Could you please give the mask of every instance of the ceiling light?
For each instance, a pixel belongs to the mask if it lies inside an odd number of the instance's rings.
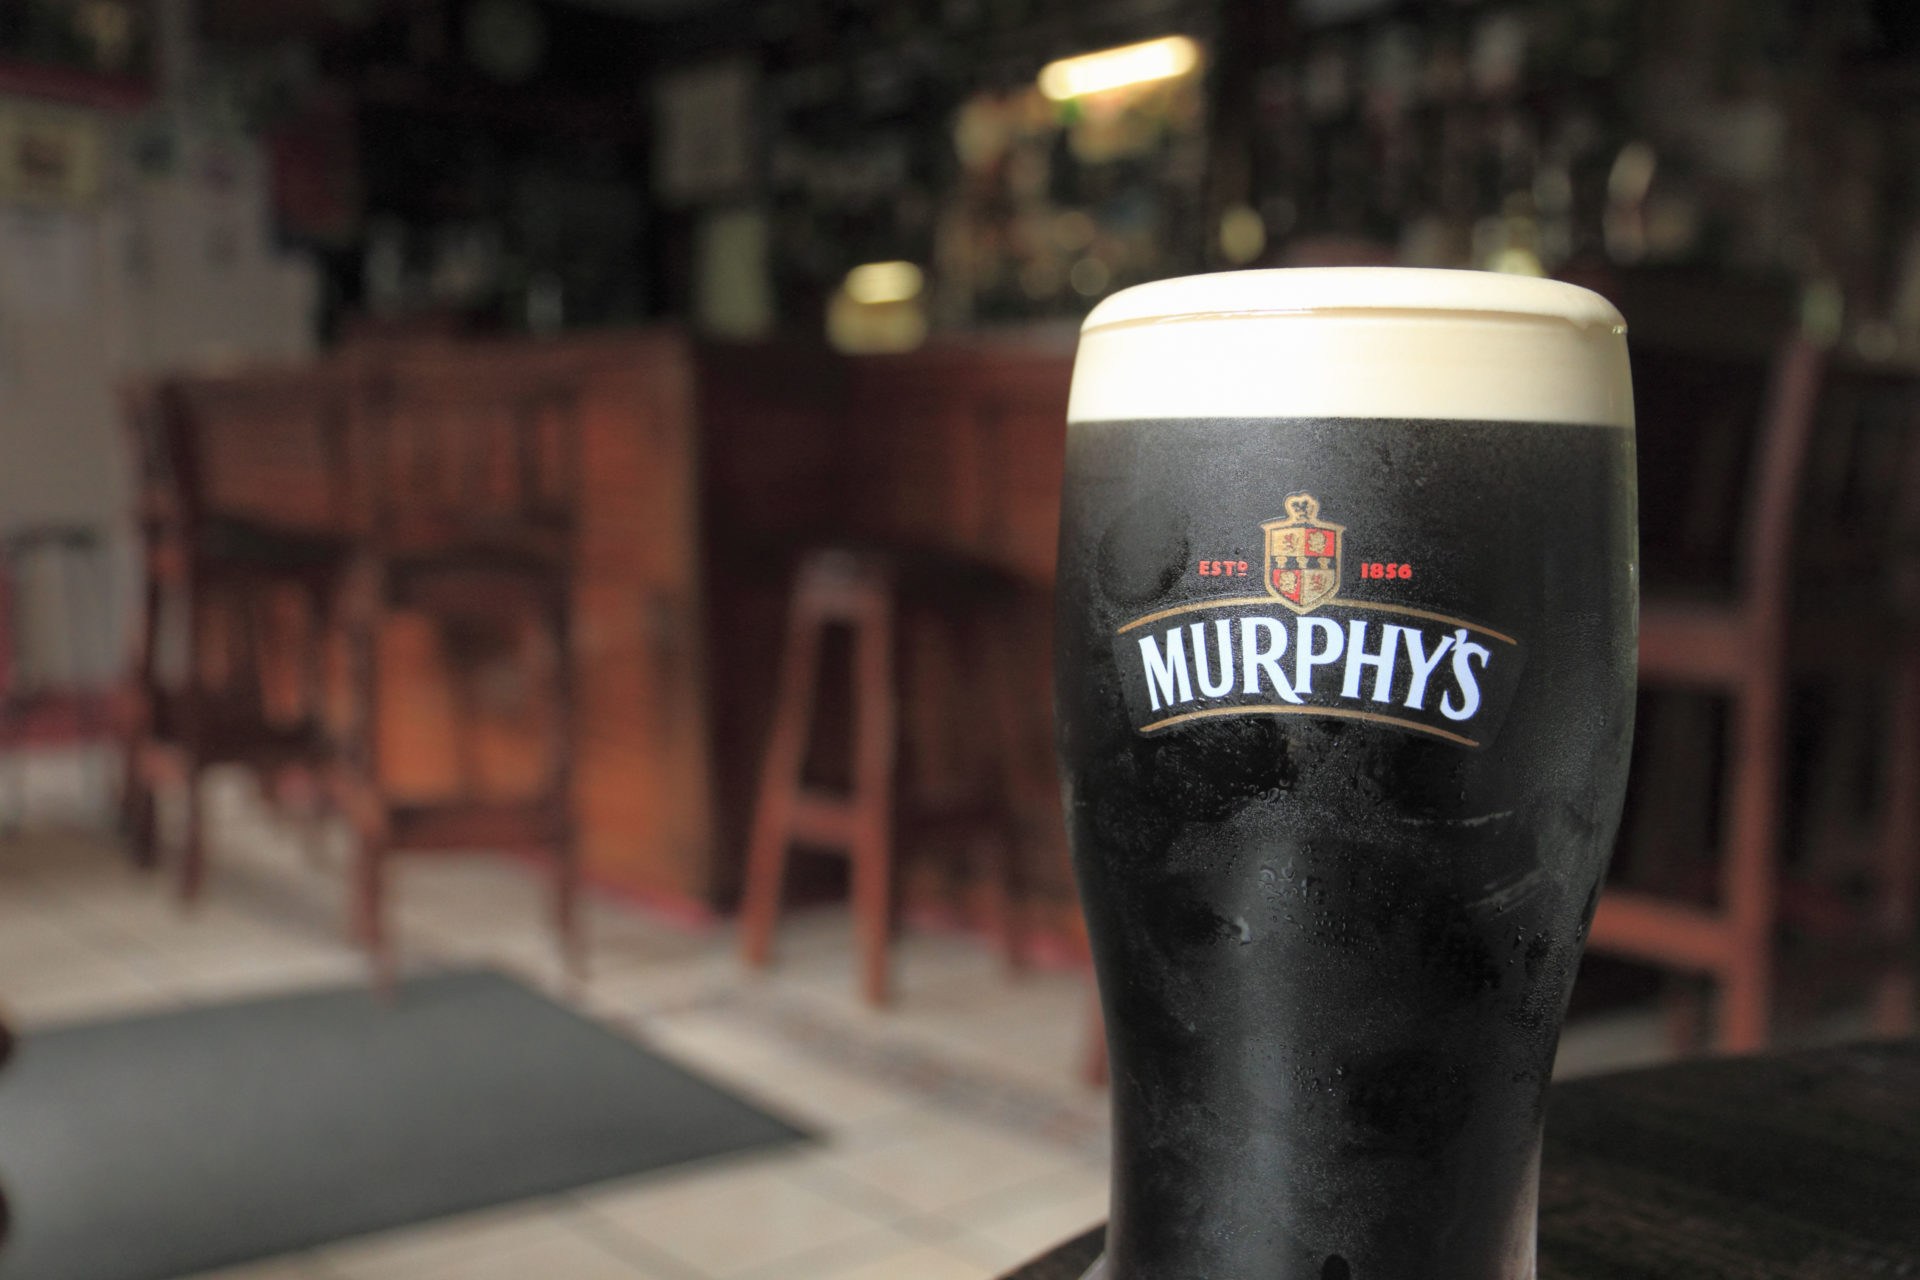
[[[887,261],[861,265],[848,272],[844,284],[845,294],[858,303],[873,305],[906,301],[919,295],[923,286],[923,273],[919,267],[908,261]]]
[[[1170,36],[1155,40],[1086,54],[1049,63],[1037,78],[1040,90],[1047,98],[1060,101],[1130,85],[1177,77],[1192,71],[1199,62],[1199,48],[1193,40],[1184,36]]]

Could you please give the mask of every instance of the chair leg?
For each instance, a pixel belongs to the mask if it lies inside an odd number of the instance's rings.
[[[893,776],[897,728],[897,695],[894,677],[893,618],[887,596],[878,594],[869,598],[856,625],[854,686],[857,700],[852,802],[855,813],[851,854],[854,906],[862,954],[863,993],[870,1006],[883,1006],[889,999],[888,955],[894,923],[892,824]]]
[[[1920,985],[1916,984],[1912,959],[1903,955],[1885,970],[1875,984],[1872,1008],[1872,1029],[1876,1035],[1887,1038],[1902,1038],[1912,1035],[1915,1027],[1915,1004],[1920,1001]]]
[[[1766,1048],[1769,1038],[1775,922],[1778,892],[1777,876],[1778,802],[1784,722],[1784,679],[1776,670],[1755,676],[1735,701],[1736,726],[1723,900],[1733,942],[1721,975],[1723,985],[1717,1048],[1724,1053],[1749,1053]]]
[[[807,743],[806,738],[818,676],[820,619],[796,597],[790,618],[769,739],[763,764],[749,842],[741,922],[744,957],[749,967],[764,968],[769,961],[773,934],[780,909],[794,804],[798,795]]]
[[[1707,992],[1703,980],[1691,974],[1675,972],[1668,975],[1662,991],[1662,1021],[1669,1050],[1675,1057],[1686,1057],[1698,1054],[1704,1041],[1707,1022]]]
[[[384,998],[391,996],[395,983],[394,966],[385,918],[385,862],[391,851],[389,819],[379,788],[365,764],[336,761],[322,775],[329,806],[349,823],[354,842],[348,865],[348,923],[350,936],[367,950],[375,991]]]
[[[1097,986],[1090,978],[1088,984],[1089,995],[1086,1040],[1082,1065],[1082,1078],[1090,1087],[1106,1086],[1110,1079],[1110,1067],[1103,1013]]]
[[[853,903],[860,950],[862,996],[870,1006],[883,1007],[890,1001],[889,951],[894,929],[892,872],[886,818],[862,819],[852,850]]]
[[[857,847],[854,852],[853,903],[860,961],[860,989],[865,1003],[877,1009],[890,1003],[889,952],[892,934],[893,895],[890,870],[871,857],[869,849]]]
[[[587,949],[581,917],[582,858],[574,816],[575,706],[576,683],[572,665],[571,599],[564,593],[553,599],[546,629],[553,645],[553,694],[556,717],[549,802],[559,836],[555,849],[555,917],[566,979],[577,992],[587,979]]]
[[[152,788],[143,781],[128,776],[121,806],[121,818],[130,858],[134,866],[143,871],[152,871],[158,864],[156,833],[156,804]]]
[[[568,980],[577,986],[585,981],[587,972],[585,939],[582,935],[579,905],[581,875],[577,850],[569,839],[557,853],[555,860],[555,922],[561,948],[564,967]]]
[[[182,791],[185,814],[185,833],[180,865],[179,896],[182,904],[189,907],[198,902],[204,889],[205,867],[205,838],[204,805],[201,793],[202,776],[197,760],[190,757],[186,763]]]
[[[1892,728],[1886,776],[1885,816],[1880,837],[1880,909],[1891,958],[1876,985],[1873,1002],[1873,1027],[1877,1034],[1891,1037],[1910,1035],[1915,1027],[1915,1006],[1920,990],[1916,983],[1914,943],[1920,909],[1920,643],[1914,644],[1902,663],[1892,707]]]
[[[975,872],[984,882],[988,930],[998,946],[1004,966],[1010,974],[1019,975],[1026,971],[1026,957],[1023,903],[1017,867],[1020,846],[1018,824],[1010,820],[997,823],[976,842]]]
[[[0,763],[0,779],[4,779],[5,800],[0,805],[0,836],[10,838],[18,834],[25,828],[26,820],[27,789],[24,763],[17,759]]]
[[[1728,972],[1723,988],[1722,1023],[1719,1039],[1719,1050],[1728,1053],[1750,1053],[1767,1048],[1770,1032],[1771,961],[1761,948],[1753,947]]]
[[[367,951],[375,990],[383,998],[391,998],[397,986],[395,960],[386,925],[385,864],[388,852],[383,841],[363,837],[356,857],[353,890],[353,912],[354,932]]]
[[[304,863],[313,868],[325,867],[327,860],[327,808],[324,797],[324,782],[314,769],[304,765],[292,765],[280,769],[261,783],[278,810],[292,826]]]

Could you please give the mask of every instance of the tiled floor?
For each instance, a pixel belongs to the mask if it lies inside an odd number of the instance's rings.
[[[812,912],[786,924],[774,973],[756,979],[740,972],[730,930],[689,931],[598,900],[589,909],[593,975],[579,991],[564,983],[542,912],[542,886],[527,866],[480,857],[402,862],[397,875],[398,935],[412,964],[485,962],[511,971],[686,1064],[821,1132],[825,1141],[801,1150],[720,1161],[365,1238],[220,1273],[224,1280],[988,1280],[1105,1215],[1105,1098],[1074,1078],[1084,1032],[1085,990],[1078,975],[1038,971],[1010,981],[988,949],[967,938],[910,932],[898,949],[898,1008],[877,1014],[856,1002],[844,913]],[[362,957],[341,938],[341,876],[325,857],[315,863],[232,785],[215,788],[216,867],[205,902],[189,915],[173,906],[165,881],[137,875],[99,838],[40,836],[0,843],[0,1004],[21,1027],[363,979]],[[1636,1015],[1567,1029],[1561,1073],[1649,1061],[1660,1053],[1654,1020]]]

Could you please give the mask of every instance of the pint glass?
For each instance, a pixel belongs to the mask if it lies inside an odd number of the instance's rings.
[[[1345,268],[1234,273],[1156,282],[1108,298],[1085,322],[1072,383],[1056,609],[1056,728],[1073,852],[1105,1013],[1113,1088],[1114,1164],[1105,1280],[1519,1280],[1532,1275],[1542,1113],[1562,1017],[1615,834],[1627,767],[1634,707],[1637,552],[1631,392],[1623,322],[1603,298],[1563,283],[1469,272]]]

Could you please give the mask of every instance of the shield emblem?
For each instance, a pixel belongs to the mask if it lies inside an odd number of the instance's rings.
[[[1262,526],[1266,541],[1265,581],[1267,592],[1297,614],[1304,614],[1336,597],[1341,581],[1341,549],[1345,527],[1319,520],[1319,503],[1310,494],[1290,494],[1285,500],[1287,518],[1265,522]]]

